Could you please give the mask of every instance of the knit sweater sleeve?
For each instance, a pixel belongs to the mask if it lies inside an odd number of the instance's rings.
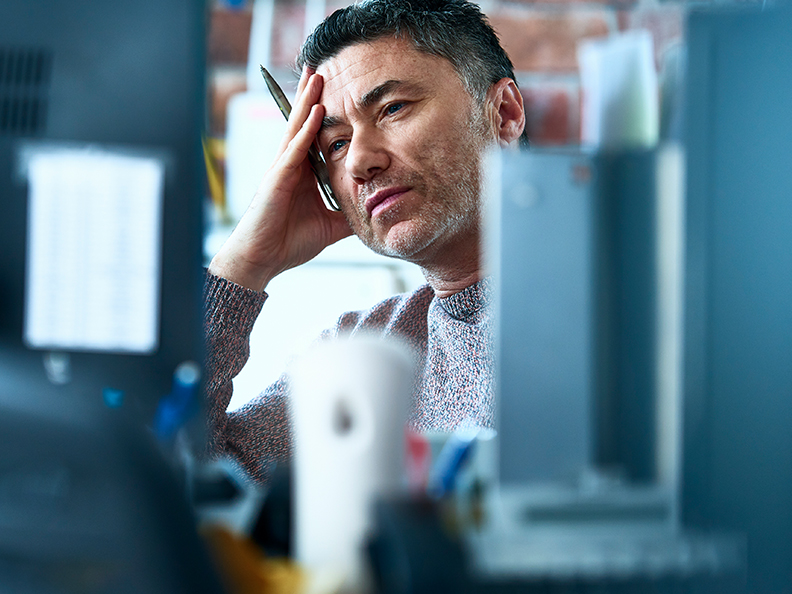
[[[266,293],[258,293],[207,273],[205,288],[206,383],[208,436],[209,454],[216,456],[228,455],[238,460],[254,480],[265,481],[273,462],[287,458],[291,450],[287,405],[287,386],[283,378],[271,386],[255,399],[237,411],[227,412],[233,389],[232,381],[248,360],[250,351],[249,340],[254,323],[267,297]]]
[[[209,452],[215,456],[227,455],[239,461],[254,480],[262,482],[267,480],[273,462],[288,460],[292,453],[289,401],[289,382],[286,374],[239,410],[227,412],[233,389],[232,380],[243,368],[249,357],[249,337],[256,319],[267,297],[265,293],[258,293],[207,273],[205,288],[206,381]],[[343,335],[353,335],[358,331],[387,335],[392,334],[408,341],[420,350],[426,350],[426,308],[431,300],[432,290],[425,286],[413,294],[386,299],[367,311],[349,312],[343,314],[335,326],[322,333],[318,340],[327,340]]]

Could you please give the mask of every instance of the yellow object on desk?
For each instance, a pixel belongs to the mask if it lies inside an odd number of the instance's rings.
[[[249,539],[235,534],[223,526],[208,526],[202,528],[201,532],[208,544],[226,586],[231,594],[299,594],[304,591],[305,577],[295,563],[287,559],[269,558]]]
[[[225,187],[223,163],[225,159],[225,143],[222,139],[207,137],[202,138],[203,151],[207,175],[207,179],[210,196],[216,208],[221,212],[225,213]]]

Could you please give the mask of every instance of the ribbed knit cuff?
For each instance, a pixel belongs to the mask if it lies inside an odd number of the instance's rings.
[[[268,296],[265,292],[257,292],[220,277],[214,275],[206,271],[204,290],[205,316],[205,323],[208,328],[222,329],[238,335],[248,337],[264,303]]]

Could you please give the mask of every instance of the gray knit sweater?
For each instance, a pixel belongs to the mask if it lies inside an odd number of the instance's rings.
[[[489,427],[493,425],[493,365],[492,322],[489,281],[485,279],[450,297],[439,299],[427,284],[410,293],[396,296],[379,303],[367,311],[349,312],[341,316],[335,327],[324,333],[322,339],[364,332],[396,337],[414,348],[419,362],[418,386],[413,401],[409,424],[416,430],[452,430],[464,422]],[[232,393],[232,378],[238,374],[248,359],[250,332],[267,296],[244,288],[224,279],[207,274],[205,289],[207,352],[206,366],[210,447],[215,455],[231,455],[243,465],[254,480],[265,480],[274,461],[287,459],[292,451],[288,415],[288,376],[284,376],[239,410],[226,412]]]

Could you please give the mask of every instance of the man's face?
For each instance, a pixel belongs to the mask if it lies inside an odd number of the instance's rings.
[[[485,120],[482,107],[476,104],[447,60],[418,52],[407,41],[388,39],[348,47],[316,70],[325,80],[320,102],[325,108],[325,122],[319,136],[320,145],[327,159],[333,187],[353,231],[374,251],[422,264],[432,262],[463,245],[478,241],[480,218],[480,164],[483,148],[495,138]]]

